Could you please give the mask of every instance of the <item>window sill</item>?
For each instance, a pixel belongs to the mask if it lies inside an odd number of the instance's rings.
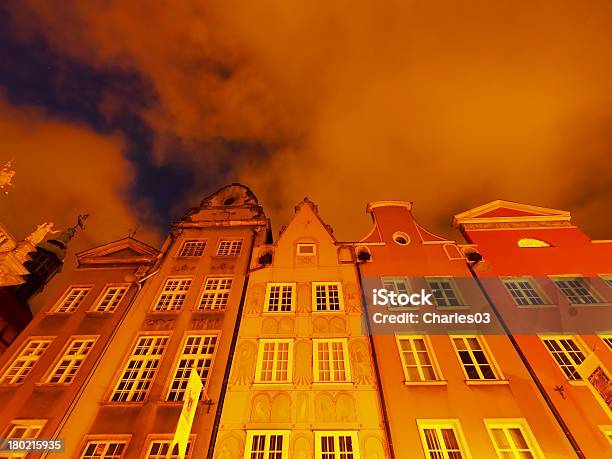
[[[227,309],[225,308],[222,308],[218,309],[195,309],[191,311],[193,315],[197,314],[206,315],[223,314],[225,313]]]
[[[545,309],[558,308],[559,306],[555,304],[543,304],[541,305],[517,305],[518,310],[519,309]]]
[[[130,407],[137,408],[142,407],[145,405],[146,401],[136,402],[131,402],[109,401],[102,401],[98,403],[100,406],[109,407],[119,407],[123,408]]]
[[[433,381],[404,381],[404,385],[409,386],[445,386],[449,383],[448,382],[447,380],[437,380]]]
[[[115,311],[85,311],[85,315],[91,317],[107,317],[111,316],[114,312]]]
[[[283,390],[294,389],[295,387],[293,383],[289,383],[271,382],[270,383],[264,382],[254,382],[251,387],[254,390]]]
[[[567,383],[572,386],[578,387],[582,387],[587,386],[590,384],[586,381],[582,380],[568,380]]]
[[[313,310],[310,312],[314,315],[324,315],[322,314],[329,315],[329,314],[336,315],[343,315],[347,312],[343,309],[339,310]]]
[[[578,308],[594,306],[592,307],[601,307],[612,306],[612,303],[588,303],[584,304],[580,303],[580,304],[569,303],[569,307],[578,307]]]
[[[295,310],[287,311],[266,311],[264,310],[262,314],[265,315],[295,315],[296,313],[296,311]]]
[[[59,383],[41,382],[37,382],[33,385],[37,388],[43,389],[58,388],[64,388],[68,387],[72,385],[72,383]]]
[[[316,381],[312,383],[312,388],[336,390],[340,389],[350,389],[354,388],[354,382],[316,382]]]
[[[471,306],[464,305],[460,305],[458,306],[435,306],[436,310],[439,311],[450,311],[469,310]]]
[[[52,311],[49,311],[45,312],[46,317],[47,316],[70,316],[75,312],[60,312]]]
[[[482,385],[484,386],[489,385],[509,385],[510,381],[506,379],[499,379],[495,380],[466,380],[464,381],[466,385],[471,385],[475,386]]]
[[[25,383],[21,382],[19,383],[6,383],[0,384],[0,390],[3,389],[14,389],[23,385]]]
[[[147,316],[148,315],[155,316],[179,316],[183,310],[182,309],[180,310],[150,310],[146,311]]]

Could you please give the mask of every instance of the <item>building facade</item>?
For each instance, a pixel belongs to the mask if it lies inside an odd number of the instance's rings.
[[[474,272],[506,323],[509,332],[515,339],[522,353],[533,368],[535,378],[539,381],[583,457],[590,458],[612,457],[612,311],[612,241],[592,241],[572,222],[569,212],[503,201],[495,201],[454,216],[453,223],[470,243],[476,244],[483,259],[474,266]]]

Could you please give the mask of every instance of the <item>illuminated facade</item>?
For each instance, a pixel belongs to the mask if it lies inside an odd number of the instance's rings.
[[[56,457],[95,459],[175,459],[178,454],[168,449],[180,413],[190,368],[197,368],[204,386],[191,432],[188,457],[214,459],[372,459],[605,458],[611,456],[610,384],[611,352],[611,242],[590,241],[570,222],[568,213],[501,202],[492,203],[456,216],[454,222],[469,242],[465,245],[433,235],[414,221],[409,202],[376,202],[367,206],[375,225],[360,242],[339,242],[319,216],[316,205],[306,198],[295,207],[295,215],[273,243],[268,219],[250,189],[235,183],[212,194],[175,224],[159,251],[130,237],[76,254],[78,265],[64,285],[49,285],[49,301],[0,359],[0,437],[65,438],[66,450]],[[371,293],[375,287],[401,292],[425,290],[434,292],[435,306],[379,307],[381,311],[477,312],[503,318],[498,327],[430,328],[421,324],[387,328],[371,323]],[[568,320],[588,317],[594,332],[568,334]],[[548,330],[521,329],[522,324],[549,324]],[[0,459],[21,456],[0,453]],[[47,456],[33,452],[28,459]]]

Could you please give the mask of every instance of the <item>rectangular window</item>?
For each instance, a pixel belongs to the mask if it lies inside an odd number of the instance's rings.
[[[298,243],[297,246],[297,252],[298,256],[314,256],[316,253],[316,245],[313,243]]]
[[[14,439],[25,439],[38,438],[43,428],[47,421],[45,420],[20,420],[11,421],[1,438]],[[11,453],[4,451],[0,453],[0,459],[26,458],[27,452],[15,452]]]
[[[482,338],[475,336],[450,336],[465,374],[468,380],[496,380],[498,377],[485,348],[484,341]]]
[[[342,287],[340,282],[312,282],[312,291],[313,311],[339,311],[343,309]]]
[[[545,304],[540,295],[535,288],[531,280],[527,278],[507,278],[503,279],[503,283],[517,305],[541,305]]]
[[[0,384],[18,384],[24,381],[40,358],[49,346],[52,340],[50,339],[37,339],[33,338],[28,341],[21,350],[14,358],[9,366],[5,370],[0,380]]]
[[[58,384],[68,384],[72,383],[79,369],[96,342],[96,338],[88,338],[84,339],[78,338],[73,338],[69,343],[67,347],[46,380],[47,383]]]
[[[166,280],[165,284],[156,304],[154,308],[155,311],[173,311],[182,309],[186,296],[191,284],[192,280],[188,278],[172,278]]]
[[[469,457],[466,444],[458,420],[417,420],[423,448],[428,459],[461,459]]]
[[[408,294],[409,289],[407,280],[403,278],[387,278],[389,277],[381,279],[383,289],[394,292],[399,295],[400,294]]]
[[[604,275],[600,277],[603,279],[607,286],[611,287],[612,289],[612,275]]]
[[[55,306],[52,312],[59,313],[71,313],[75,311],[83,301],[90,291],[92,287],[71,287],[58,303]]]
[[[216,335],[188,335],[185,340],[182,351],[177,364],[167,397],[167,401],[181,401],[182,402],[192,368],[196,368],[205,388],[213,365],[218,336]]]
[[[85,446],[80,459],[121,459],[125,451],[127,443],[126,441],[108,441],[101,440],[97,441],[89,441]]]
[[[575,368],[584,361],[586,357],[574,338],[568,336],[546,337],[541,337],[543,343],[553,358],[565,375],[570,380],[581,380],[582,378]]]
[[[358,437],[357,432],[349,431],[315,431],[315,446],[316,450],[315,459],[360,459]]]
[[[293,311],[294,298],[295,294],[295,283],[267,283],[266,302],[266,312],[289,312]]]
[[[514,420],[497,419],[493,420],[485,419],[485,424],[499,459],[514,458],[514,459],[533,458],[543,458],[541,451],[531,432],[527,423],[524,419]]]
[[[350,369],[348,358],[347,339],[343,338],[341,339],[313,339],[314,373],[314,382],[351,382]]]
[[[170,451],[171,439],[154,439],[149,442],[145,459],[179,459],[178,444]],[[191,441],[188,441],[185,457],[187,459],[191,458]]]
[[[433,294],[436,305],[440,307],[461,306],[461,302],[457,293],[457,290],[453,280],[451,278],[441,277],[435,278],[426,278],[426,281],[431,292]]]
[[[168,336],[147,335],[139,337],[129,358],[125,365],[118,382],[111,397],[111,401],[116,402],[140,402],[145,400],[155,377],[158,368],[164,351],[169,339]]]
[[[289,431],[265,430],[257,430],[259,431],[248,430],[247,435],[244,459],[289,459],[288,451],[289,443]]]
[[[124,285],[120,286],[107,286],[100,300],[93,311],[102,312],[106,312],[110,313],[114,312],[121,301],[125,295],[128,289],[128,285]]]
[[[606,345],[612,352],[612,334],[600,334],[599,336]]]
[[[188,240],[182,243],[179,253],[179,257],[199,257],[203,254],[206,244],[206,240]]]
[[[292,382],[293,353],[293,339],[261,339],[259,345],[256,376],[254,381],[262,383],[288,383]]]
[[[566,297],[571,304],[594,304],[599,302],[589,287],[586,283],[584,278],[580,277],[561,277],[559,278],[553,278],[553,281]]]
[[[397,336],[397,343],[406,380],[412,382],[419,382],[436,381],[440,380],[433,358],[433,353],[429,348],[428,343],[425,336],[414,335],[412,336]]]
[[[239,240],[222,240],[220,241],[217,249],[216,256],[237,256],[240,254],[243,242],[240,238]]]
[[[198,309],[201,310],[221,310],[226,308],[232,284],[232,277],[210,277],[205,280],[205,285]]]

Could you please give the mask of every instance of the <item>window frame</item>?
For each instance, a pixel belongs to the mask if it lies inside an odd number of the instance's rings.
[[[498,459],[504,459],[503,452],[512,453],[516,459],[523,457],[517,454],[522,452],[513,446],[517,446],[514,443],[506,429],[519,428],[525,442],[529,448],[529,452],[533,455],[534,459],[545,459],[545,458],[534,434],[525,418],[485,418],[483,421],[492,444]],[[509,451],[501,451],[495,439],[492,429],[502,429],[509,445],[512,445]]]
[[[443,377],[438,361],[428,335],[418,334],[395,334],[396,344],[400,359],[400,361],[404,375],[404,384],[409,385],[428,385],[445,384],[446,382]],[[416,367],[421,379],[417,380],[412,380],[409,375],[403,349],[401,347],[401,340],[410,340],[413,354],[418,353],[415,350],[413,340],[420,339],[424,342],[427,354],[430,360],[433,371],[436,379],[431,380],[423,379],[424,373],[421,368],[421,364],[417,363]],[[415,362],[419,361],[417,360],[415,355]]]
[[[201,239],[197,238],[191,238],[183,240],[176,253],[176,258],[184,258],[188,259],[199,258],[203,256],[209,241],[205,238]],[[193,255],[184,253],[188,244],[194,244]],[[198,249],[201,244],[201,250]]]
[[[199,300],[194,311],[202,312],[211,311],[223,311],[227,309],[234,281],[234,276],[230,275],[226,276],[218,275],[210,275],[205,278]],[[229,287],[224,289],[217,288],[213,290],[207,289],[208,281],[218,281],[218,286],[224,281],[229,281]],[[212,295],[212,299],[213,307],[204,307],[203,304],[205,295]],[[222,298],[222,305],[218,308],[217,303],[220,298]]]
[[[464,309],[468,308],[468,307],[456,282],[453,276],[425,276],[425,281],[428,289],[432,294],[434,302],[436,308],[442,310]],[[434,290],[439,290],[433,288],[430,283],[430,281],[448,281],[454,294],[456,299],[459,304],[457,305],[439,305],[438,300],[435,295]],[[443,293],[445,300],[448,301],[446,293]]]
[[[209,373],[205,380],[202,380],[202,375],[198,373],[203,384],[201,396],[207,395],[207,390],[211,377],[210,373],[213,371],[216,355],[220,344],[221,331],[208,330],[204,331],[186,331],[177,350],[181,351],[175,357],[170,371],[168,375],[168,382],[165,389],[164,401],[182,403],[184,400],[170,399],[171,392],[178,392],[178,389],[173,389],[173,385],[178,373],[181,360],[190,360],[199,359],[203,356],[210,355],[210,358],[204,358],[201,360],[209,360]],[[188,339],[192,337],[199,337],[203,339],[207,337],[214,337],[215,341],[212,354],[185,354],[185,349]],[[180,378],[187,382],[189,375],[185,378]],[[199,350],[202,346],[201,342],[198,346]],[[186,384],[182,391],[184,395]],[[195,357],[185,357],[187,355]]]
[[[127,354],[124,358],[119,370],[115,375],[114,379],[115,383],[112,385],[107,401],[112,404],[141,404],[147,401],[151,389],[157,376],[171,339],[171,333],[166,334],[154,332],[143,332],[137,334],[131,345]],[[128,400],[114,400],[114,397],[123,381],[124,376],[128,369],[128,364],[133,360],[147,361],[145,357],[136,356],[135,352],[141,339],[146,339],[148,338],[165,338],[166,341],[163,346],[162,352],[153,358],[147,360],[155,360],[158,362],[151,377],[148,387],[140,400],[131,400],[137,391],[134,386],[137,386],[136,381],[143,381],[143,378],[137,378],[129,379],[132,383],[128,393]],[[142,366],[138,368],[137,373],[140,376],[147,368]],[[148,357],[152,355],[148,352],[144,355]],[[121,392],[125,392],[124,388]]]
[[[311,304],[313,313],[340,313],[345,311],[342,283],[341,281],[317,281],[311,283]],[[330,296],[328,287],[336,285],[338,294],[338,305],[339,309],[335,310],[329,309],[329,302]],[[317,295],[316,288],[319,286],[325,286],[325,309],[316,309],[317,305]]]
[[[612,274],[602,274],[598,276],[603,280],[603,281],[605,285],[611,288],[612,288]]]
[[[309,257],[316,256],[317,254],[317,244],[313,242],[304,242],[300,243],[296,243],[296,256],[301,257]],[[305,246],[312,247],[313,249],[312,253],[303,253],[299,250],[303,247],[307,247]]]
[[[216,248],[215,253],[215,257],[231,258],[240,256],[244,247],[244,238],[219,238]],[[227,254],[219,253],[223,242],[231,243]],[[233,253],[232,243],[237,242],[239,246],[237,253]]]
[[[585,280],[590,278],[580,275],[560,275],[556,276],[549,276],[549,277],[553,284],[570,306],[589,306],[602,304],[602,298],[592,285]],[[594,300],[593,302],[586,302],[574,303],[570,298],[565,291],[557,282],[568,281],[568,280],[573,281],[579,280],[582,286]],[[576,291],[575,287],[570,287],[575,297]]]
[[[14,440],[29,438],[39,438],[48,420],[46,419],[12,419],[3,431],[2,438],[7,439],[16,439]],[[13,458],[25,458],[29,453],[25,451],[21,452],[16,451],[14,452],[3,451],[0,455],[0,457]],[[10,436],[11,433],[14,429],[19,427],[26,428],[26,435],[18,437]],[[32,427],[39,430],[32,436]]]
[[[255,371],[254,383],[267,385],[270,384],[293,384],[294,350],[295,338],[263,338],[258,340],[258,350]],[[286,380],[282,380],[276,379],[276,375],[279,370],[278,365],[279,361],[278,356],[279,350],[277,345],[282,343],[288,343],[287,360],[287,376]],[[274,343],[272,366],[271,372],[272,376],[272,380],[263,380],[262,377],[263,370],[262,365],[264,361],[264,352],[265,344],[269,343]]]
[[[28,378],[39,362],[42,356],[49,350],[56,337],[54,336],[29,336],[21,345],[18,350],[13,353],[10,358],[4,366],[0,374],[0,386],[11,386],[23,384],[27,378]],[[34,362],[27,371],[24,376],[21,370],[17,373],[17,377],[13,376],[10,382],[5,382],[6,375],[14,366],[16,362],[26,350],[32,342],[43,342],[47,343],[41,353],[37,355],[36,359],[26,358],[25,363],[34,360]],[[15,381],[15,379],[20,380],[22,381]]]
[[[474,384],[502,382],[505,381],[503,374],[492,353],[484,336],[477,334],[453,334],[449,335],[455,354],[466,379],[464,380],[468,384]],[[474,351],[468,344],[468,339],[476,339],[478,342],[490,368],[495,378],[489,379],[485,378],[483,373],[478,362],[474,355]],[[479,378],[475,379],[470,377],[461,358],[455,339],[462,339],[469,354],[471,362],[478,374]]]
[[[585,360],[591,352],[587,345],[582,341],[578,335],[546,334],[539,334],[538,336],[544,348],[561,374],[563,378],[570,382],[575,381],[582,382],[583,380],[576,368]],[[571,367],[573,368],[571,376],[565,372],[564,368],[546,344],[545,340],[554,340],[561,349],[565,358],[572,362]],[[558,342],[560,340],[571,340],[575,345],[577,349],[582,355],[582,361],[577,363],[567,349]]]
[[[520,308],[537,308],[554,306],[547,297],[533,277],[529,276],[504,276],[500,279],[507,293],[510,297],[515,305]],[[513,294],[508,285],[511,282],[515,283],[524,282],[528,283],[530,288],[543,303],[534,303],[530,301],[526,304],[520,304]],[[531,300],[531,297],[525,295],[525,291],[519,285],[519,290],[525,299]]]
[[[421,443],[425,458],[430,459],[432,458],[432,452],[429,448],[426,435],[424,430],[435,430],[438,441],[442,440],[441,444],[444,444],[445,449],[441,452],[445,459],[450,459],[450,456],[442,437],[441,430],[444,429],[452,429],[460,452],[463,459],[471,459],[471,454],[460,423],[458,419],[417,419],[417,426]]]
[[[348,338],[313,338],[313,383],[322,384],[352,384],[353,380],[352,379],[350,358],[348,346]],[[336,370],[333,366],[332,352],[329,345],[335,342],[339,342],[342,344],[345,380],[335,380],[334,374]],[[318,355],[318,345],[321,343],[327,343],[327,352],[330,357],[329,362],[330,381],[320,380],[320,361]]]
[[[173,436],[166,434],[149,434],[145,441],[145,447],[142,455],[142,459],[149,459],[150,457],[151,449],[154,443],[158,442],[161,443],[172,443]],[[196,434],[190,434],[188,443],[188,447],[186,452],[185,459],[191,459],[193,451],[196,437]],[[161,456],[165,459],[172,458],[173,456],[170,450],[165,456]]]
[[[47,373],[42,380],[44,384],[53,385],[69,385],[74,382],[81,368],[94,348],[100,335],[71,335],[59,354],[57,356]],[[72,348],[74,341],[91,342],[91,346],[90,347],[85,355],[79,354],[79,358],[75,358],[72,356],[66,356],[66,353]],[[69,360],[69,366],[65,368],[61,376],[60,381],[56,382],[50,381],[60,367],[64,360]],[[68,382],[65,381],[65,376],[74,368],[74,362],[79,362],[75,372],[72,376],[72,380]]]
[[[296,293],[297,287],[295,282],[268,282],[266,285],[266,289],[264,305],[264,314],[288,314],[296,312]],[[284,311],[280,310],[282,305],[282,301],[283,287],[291,287],[291,306],[288,311]],[[278,311],[270,310],[270,299],[273,287],[280,287],[281,289],[279,293],[279,301],[278,305],[279,309]]]
[[[170,276],[165,278],[159,289],[155,302],[151,311],[155,313],[174,313],[182,311],[184,307],[189,293],[193,284],[193,277],[174,276]],[[182,282],[188,281],[187,289],[181,290],[167,290],[168,282],[178,281],[180,286]],[[170,297],[168,305],[163,308],[159,307],[162,302],[162,297],[167,294]],[[177,303],[177,298],[181,295],[185,296],[180,300],[180,303]]]
[[[353,452],[344,452],[340,451],[326,452],[326,454],[334,454],[334,459],[340,459],[342,453],[352,453],[354,459],[361,459],[359,444],[359,432],[355,430],[314,430],[315,440],[315,459],[321,459],[323,453],[322,449],[321,440],[322,437],[334,437],[334,449],[338,447],[339,437],[352,437]]]
[[[109,283],[105,284],[101,292],[96,299],[92,304],[92,307],[88,310],[91,312],[105,314],[113,314],[127,295],[132,284],[126,283]],[[118,300],[116,305],[111,309],[108,308],[104,309],[99,309],[102,303],[105,299],[109,290],[115,288],[119,289],[124,288],[125,290]],[[112,295],[112,300],[109,305],[113,303],[117,298],[117,294]]]
[[[289,446],[291,430],[279,430],[275,429],[257,430],[247,429],[246,433],[247,433],[244,450],[244,459],[250,459],[253,452],[252,448],[253,442],[253,437],[258,436],[265,436],[266,439],[263,454],[266,459],[270,457],[269,442],[271,436],[274,435],[282,436],[283,440],[281,455],[281,459],[289,459]]]
[[[62,294],[49,311],[48,314],[52,314],[67,315],[72,314],[78,310],[85,300],[88,297],[95,286],[94,284],[71,284],[64,290]],[[60,310],[70,295],[73,290],[85,290],[85,294],[81,296],[75,306],[74,305],[76,298],[70,302],[69,307],[64,310]]]
[[[612,333],[607,332],[605,333],[598,333],[597,335],[607,348],[611,351],[612,351]]]
[[[550,243],[541,239],[535,238],[524,237],[517,240],[517,247],[522,248],[544,248],[553,247]]]
[[[98,434],[94,435],[87,435],[83,440],[80,447],[78,459],[84,459],[87,447],[90,443],[99,444],[110,444],[115,443],[124,445],[120,455],[118,456],[113,456],[113,458],[118,457],[118,459],[124,458],[126,452],[129,447],[132,435],[118,434],[110,434],[106,435],[102,434]]]

